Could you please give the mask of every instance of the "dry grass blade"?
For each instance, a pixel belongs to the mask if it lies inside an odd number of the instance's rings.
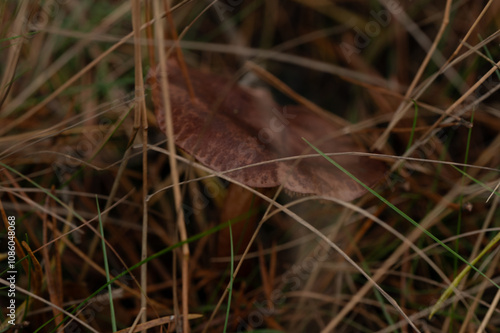
[[[23,24],[23,20],[26,15],[28,8],[28,2],[21,2],[20,7],[15,20],[12,26],[11,34],[10,38],[12,38],[11,42],[12,44],[9,50],[5,65],[6,70],[2,77],[0,84],[0,107],[4,104],[5,100],[7,97],[10,87],[10,83],[14,78],[16,67],[20,54],[22,43],[18,41],[22,35]]]
[[[143,331],[148,329],[152,329],[159,326],[176,322],[179,320],[173,317],[175,316],[168,316],[166,317],[158,318],[136,326],[133,330],[128,329],[130,328],[120,330],[115,333],[134,333]],[[190,314],[187,316],[188,320],[192,320],[197,319],[202,317],[202,315],[196,314]]]
[[[61,268],[60,256],[58,250],[59,246],[59,242],[55,242],[52,249],[55,249],[54,259],[52,262],[49,252],[49,247],[45,247],[42,250],[42,254],[44,261],[45,274],[44,274],[51,302],[60,308],[63,308],[63,298]],[[43,241],[46,245],[48,241],[48,225],[47,214],[44,214],[43,219]],[[63,319],[59,310],[53,307],[53,313],[55,320],[55,325],[58,326],[61,324]],[[56,220],[53,218],[51,222],[52,230],[54,235],[58,233],[55,228],[56,224]],[[48,199],[46,202],[46,208],[52,202]]]
[[[154,1],[153,6],[156,20],[155,25],[155,34],[160,72],[164,74],[159,81],[162,99],[165,101],[163,110],[165,117],[165,121],[168,149],[170,152],[169,159],[171,170],[171,175],[173,183],[175,210],[178,229],[181,241],[184,242],[187,240],[187,233],[185,225],[184,214],[182,207],[182,198],[179,183],[179,175],[177,167],[177,162],[175,158],[175,149],[172,116],[172,112],[170,106],[170,96],[168,90],[168,82],[166,77],[167,71],[166,64],[163,28],[161,24],[159,13],[160,13],[160,1]],[[189,299],[189,260],[190,252],[188,244],[184,243],[182,247],[181,265],[182,267],[182,326],[184,332],[189,332],[189,323],[188,321],[189,307],[188,303]]]
[[[441,25],[432,45],[427,51],[427,55],[419,67],[417,72],[405,94],[404,98],[409,98],[414,94],[414,90],[421,78],[425,69],[433,56],[438,44],[442,38],[449,21],[450,10],[451,4],[451,0],[447,0]],[[382,149],[387,140],[391,131],[397,124],[409,109],[412,103],[406,102],[406,105],[401,103],[396,111],[394,116],[384,132],[373,145],[373,149],[383,150]],[[383,1],[387,7],[388,1]]]

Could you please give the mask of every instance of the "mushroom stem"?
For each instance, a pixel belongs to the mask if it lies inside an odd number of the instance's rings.
[[[232,225],[231,229],[227,228],[223,229],[218,233],[217,240],[217,247],[216,252],[218,257],[229,257],[231,252],[230,245],[230,232],[232,232],[233,236],[235,250],[233,254],[237,255],[242,254],[249,243],[255,230],[261,214],[257,212],[238,222]],[[222,223],[240,217],[257,208],[262,203],[262,199],[258,198],[254,194],[240,186],[231,183],[228,188],[227,193],[220,217]]]

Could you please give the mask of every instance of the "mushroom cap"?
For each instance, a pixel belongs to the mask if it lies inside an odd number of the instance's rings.
[[[168,67],[169,94],[172,112],[175,143],[207,167],[219,172],[245,167],[239,170],[228,172],[227,176],[249,186],[260,188],[282,186],[287,190],[303,194],[315,194],[350,201],[366,193],[365,189],[321,156],[279,161],[273,160],[289,157],[299,157],[305,154],[315,153],[301,138],[306,139],[325,153],[365,152],[350,136],[337,134],[340,126],[302,106],[281,106],[275,103],[267,91],[239,86],[227,78],[193,69],[188,71],[196,98],[191,99],[182,73],[175,61],[169,60]],[[366,157],[345,154],[331,157],[337,162],[370,187],[384,176],[385,166],[382,162]],[[157,85],[153,95],[156,117],[161,130],[165,133],[165,123],[162,99]],[[149,75],[158,77],[158,73],[152,71]]]

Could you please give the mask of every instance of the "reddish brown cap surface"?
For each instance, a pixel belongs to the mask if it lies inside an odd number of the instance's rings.
[[[168,80],[176,145],[195,157],[200,162],[216,171],[220,172],[281,158],[316,153],[302,140],[302,136],[325,153],[364,152],[349,136],[335,136],[335,132],[339,129],[337,125],[302,106],[280,106],[273,101],[269,94],[264,91],[242,87],[225,78],[193,69],[188,70],[196,97],[195,101],[190,98],[185,81],[179,68],[173,60],[168,62]],[[296,193],[322,195],[347,200],[353,200],[364,193],[365,189],[347,176],[322,157],[303,158],[298,164],[296,160],[267,163],[228,173],[229,177],[252,187],[273,187],[283,184],[284,188]],[[383,177],[385,170],[384,163],[362,156],[343,155],[331,157],[337,162],[369,186],[373,185]],[[154,98],[156,116],[161,130],[165,131],[163,103],[161,98]],[[153,95],[160,96],[159,88]]]

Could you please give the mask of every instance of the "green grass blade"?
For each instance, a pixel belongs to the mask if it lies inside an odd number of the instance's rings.
[[[228,320],[229,320],[231,302],[232,292],[234,269],[234,255],[233,240],[233,236],[232,232],[231,225],[229,225],[230,245],[231,256],[230,271],[230,279],[228,297],[228,302],[227,306],[226,315],[223,332],[226,333],[227,331]]]
[[[460,273],[453,281],[449,287],[445,290],[439,299],[435,304],[432,309],[429,315],[430,319],[439,309],[445,300],[449,298],[454,290],[459,284],[464,277],[470,272],[472,266],[471,265],[475,265],[485,254],[489,252],[492,247],[500,240],[500,233],[498,233],[486,246],[476,258],[472,260],[470,265],[465,267]]]
[[[96,202],[99,220],[99,227],[101,235],[101,241],[103,253],[103,259],[105,268],[106,278],[108,282],[108,291],[110,306],[110,312],[112,328],[112,331],[115,332],[117,331],[117,327],[113,300],[111,283],[109,283],[110,279],[109,269],[109,265],[107,257],[106,245],[104,239],[105,239],[101,213],[97,195],[96,197]]]
[[[477,179],[471,176],[467,173],[453,165],[451,165],[454,169],[461,173],[477,184],[484,188],[490,192],[496,194],[494,195],[500,196],[500,192],[496,191]]]
[[[443,294],[438,301],[433,307],[433,311],[430,313],[429,317],[430,319],[441,306],[442,301],[446,300],[454,289],[462,279],[461,277],[458,281],[456,277],[455,280],[458,283],[455,285],[452,283]],[[459,201],[458,199],[460,209],[458,211],[458,217],[456,225],[456,234],[457,236],[461,234],[462,226],[463,197],[463,193],[460,193],[459,196]],[[468,131],[467,141],[465,151],[464,162],[462,163],[467,164],[468,160],[472,130],[473,127],[470,127]],[[459,263],[457,258],[455,256],[454,261],[454,275],[456,275],[459,269]],[[455,242],[455,251],[458,252],[460,247],[460,239],[458,236]],[[450,318],[453,318],[452,313],[457,303],[454,303],[450,310]],[[461,181],[462,188],[465,184],[465,178],[466,177],[462,176]],[[471,116],[470,123],[473,124],[474,116],[474,110]],[[449,289],[449,295],[443,298],[443,297]],[[463,169],[464,173],[467,168],[464,164]],[[457,277],[461,275],[460,273]],[[440,302],[441,298],[443,300]]]
[[[488,58],[492,61],[494,61],[494,58],[489,50],[487,46],[487,44],[486,43],[483,47]],[[496,74],[498,79],[500,79],[500,71],[498,70],[496,70],[495,73]],[[478,37],[481,42],[483,41],[481,34],[478,34]]]

